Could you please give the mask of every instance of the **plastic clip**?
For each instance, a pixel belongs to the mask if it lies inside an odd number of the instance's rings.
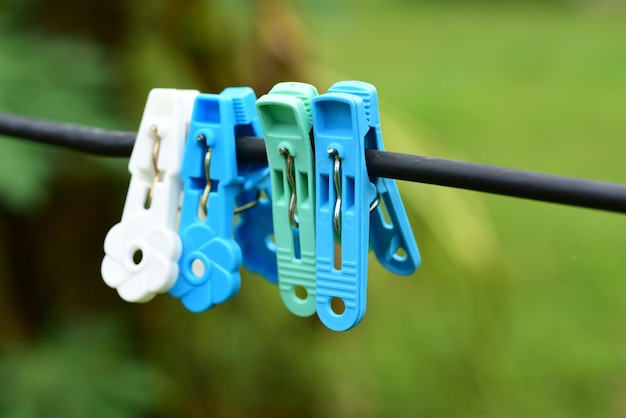
[[[178,261],[181,251],[181,242],[174,228],[182,185],[179,176],[186,132],[194,100],[199,92],[194,90],[153,89],[149,95],[129,163],[131,179],[120,223],[111,228],[104,241],[105,256],[101,268],[102,277],[107,285],[116,289],[123,299],[130,302],[147,302],[157,294],[168,291],[175,281],[178,274]]]
[[[320,319],[327,327],[336,331],[348,330],[358,324],[365,314],[368,264],[370,216],[370,204],[376,193],[375,187],[369,180],[366,166],[364,141],[368,128],[364,101],[356,95],[337,93],[327,93],[313,99],[312,110],[314,124],[317,192],[316,204],[317,238],[317,312]]]
[[[244,174],[244,178],[252,180],[249,186],[244,184],[244,191],[237,196],[237,207],[247,207],[252,201],[255,205],[242,211],[235,225],[234,234],[236,240],[240,245],[243,256],[243,264],[246,269],[262,276],[269,282],[274,284],[278,284],[278,271],[276,257],[276,246],[274,242],[274,234],[272,214],[271,188],[269,169],[266,163],[262,169],[256,164],[243,163],[250,168],[244,168],[240,162],[241,172],[247,172],[251,169],[253,174]],[[253,134],[255,136],[262,136],[261,132]]]
[[[238,172],[235,137],[239,127],[254,124],[256,116],[255,109],[256,96],[251,88],[226,88],[221,94],[202,94],[197,97],[190,126],[181,173],[185,185],[181,212],[179,232],[183,245],[183,252],[179,262],[180,274],[170,294],[181,299],[184,306],[192,312],[201,312],[230,299],[238,292],[241,282],[239,270],[242,262],[241,247],[233,240],[233,225],[236,197],[242,190],[245,180]]]
[[[380,263],[389,270],[397,274],[404,275],[412,274],[421,263],[421,257],[405,210],[395,181],[391,179],[370,176],[370,180],[376,185],[378,204],[372,212],[370,222],[370,243]],[[384,151],[380,121],[377,92],[375,87],[369,83],[358,81],[342,81],[336,83],[329,89],[329,93],[345,93],[357,95],[363,100],[369,129],[365,137],[365,149]]]
[[[311,101],[317,94],[316,87],[304,83],[288,82],[275,85],[270,92],[257,100],[257,108],[264,134],[271,180],[274,229],[274,233],[278,266],[279,290],[284,303],[291,312],[300,316],[310,316],[316,312],[315,263],[315,181],[313,154],[310,137],[312,125],[310,106]]]

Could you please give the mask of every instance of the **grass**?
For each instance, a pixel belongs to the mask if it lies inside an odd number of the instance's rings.
[[[626,326],[626,286],[623,279],[626,268],[623,246],[626,218],[620,215],[494,196],[483,196],[498,237],[504,271],[483,270],[485,281],[479,277],[454,279],[427,269],[416,274],[417,288],[390,295],[398,301],[381,306],[398,311],[399,323],[366,351],[371,355],[374,383],[358,383],[356,391],[370,392],[368,402],[377,404],[381,415],[468,417],[537,416],[556,417],[622,416],[626,411]],[[624,12],[618,9],[549,7],[545,6],[494,7],[489,5],[417,6],[368,3],[318,5],[308,16],[309,34],[314,38],[316,58],[350,78],[374,82],[382,99],[419,121],[414,141],[434,142],[441,152],[436,156],[626,183],[626,58]],[[499,304],[497,311],[467,318],[469,311],[480,310],[484,294],[491,303]],[[434,243],[419,241],[426,267],[438,249]],[[386,137],[389,150],[404,151],[406,139]],[[431,186],[401,185],[408,194]],[[473,192],[455,191],[462,200]],[[371,313],[366,321],[376,321]]]

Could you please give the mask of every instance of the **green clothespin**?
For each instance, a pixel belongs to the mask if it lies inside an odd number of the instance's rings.
[[[277,83],[270,92],[257,100],[257,109],[266,142],[266,149],[271,175],[274,234],[278,266],[278,279],[281,296],[287,308],[293,313],[300,316],[312,316],[316,311],[315,178],[314,159],[310,136],[312,127],[311,108],[311,101],[318,93],[316,88],[309,84],[294,82]]]

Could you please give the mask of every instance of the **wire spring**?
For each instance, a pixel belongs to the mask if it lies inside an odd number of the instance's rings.
[[[209,196],[212,189],[212,181],[210,177],[212,147],[208,147],[204,159],[204,164],[206,185],[202,194],[199,205],[205,218],[208,216],[208,208]],[[256,195],[254,199],[239,206],[234,209],[234,213],[238,214],[252,208],[259,203],[261,196],[260,190]],[[199,141],[206,141],[206,137],[204,134],[200,134],[195,138]]]
[[[340,158],[337,150],[331,147],[327,149],[328,155],[334,158],[333,176],[336,193],[336,199],[334,209],[333,218],[333,222],[334,228],[337,234],[341,235],[341,211],[342,199],[341,174],[340,172],[341,168],[341,158]]]
[[[327,151],[329,155],[334,158],[333,174],[333,178],[337,197],[335,203],[333,215],[333,222],[334,228],[337,234],[341,235],[341,213],[342,197],[341,174],[341,159],[336,149],[329,147]],[[380,201],[378,192],[368,208],[370,213],[376,209],[379,205]]]
[[[291,189],[291,194],[288,211],[290,223],[292,226],[297,228],[299,226],[298,222],[295,217],[296,199],[297,199],[296,192],[296,186],[294,170],[294,160],[288,149],[284,147],[279,147],[279,154],[285,155],[287,163],[286,172],[287,170],[287,178],[289,185]]]
[[[374,199],[371,203],[369,209],[370,213],[376,209],[380,204],[380,200],[378,191]]]
[[[212,185],[210,176],[211,154],[212,148],[208,146],[204,159],[204,164],[206,184],[200,200],[200,208],[205,218],[208,214],[208,201],[211,190]],[[195,138],[199,141],[206,141],[206,137],[204,134],[200,134]]]
[[[152,152],[152,163],[155,173],[149,193],[146,202],[145,207],[148,208],[151,206],[154,194],[155,188],[157,183],[161,181],[162,174],[158,167],[158,161],[160,150],[162,140],[158,133],[158,128],[155,124],[150,127],[150,133],[154,141]]]
[[[262,195],[261,191],[258,191],[254,199],[249,202],[247,202],[235,208],[234,213],[237,214],[243,212],[252,208],[258,204],[260,200]]]

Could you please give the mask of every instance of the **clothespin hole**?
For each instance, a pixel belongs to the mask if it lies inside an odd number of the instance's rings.
[[[393,256],[393,258],[399,261],[402,261],[407,259],[407,254],[403,247],[398,247]]]
[[[299,229],[295,227],[291,226],[293,243],[294,254],[294,258],[299,260],[300,258],[301,260],[301,247]]]
[[[144,201],[144,209],[149,209],[151,206],[152,195],[152,191],[151,190],[146,194],[146,198]]]
[[[143,258],[143,253],[141,249],[136,249],[133,253],[132,260],[133,258],[133,262],[135,265],[139,265],[141,262]]]
[[[335,270],[341,270],[342,266],[342,247],[340,243],[336,242],[334,244],[334,266],[333,266]],[[335,234],[335,237],[338,237],[341,241],[341,237],[337,234]]]
[[[201,259],[194,259],[191,264],[191,270],[194,275],[199,278],[203,277],[205,273],[205,266]]]
[[[332,297],[330,301],[330,307],[333,313],[337,315],[342,315],[345,311],[345,305],[344,300],[338,297]]]
[[[386,205],[384,199],[379,199],[378,206],[380,209],[380,213],[382,216],[383,224],[387,227],[392,227],[393,225]]]
[[[273,251],[277,250],[276,249],[275,239],[274,234],[269,234],[271,235],[267,235],[266,240],[266,244],[267,248]]]
[[[259,193],[259,197],[258,199],[259,203],[265,203],[270,201],[270,199],[266,191],[264,190],[260,190]]]
[[[294,292],[297,298],[301,299],[302,300],[306,300],[308,296],[308,293],[306,288],[300,285],[296,285],[294,288]]]

